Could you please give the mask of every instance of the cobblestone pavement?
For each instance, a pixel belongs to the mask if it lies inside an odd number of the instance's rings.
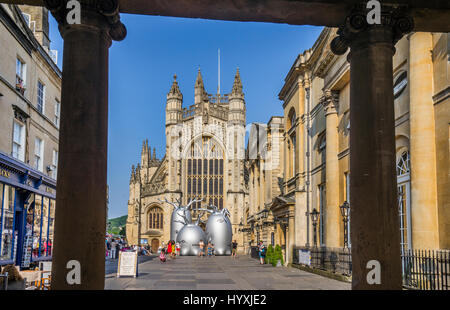
[[[117,260],[106,260],[105,289],[120,290],[124,289],[181,290],[237,290],[241,289],[252,290],[264,289],[271,290],[283,289],[290,290],[346,290],[351,288],[351,284],[331,279],[290,267],[273,267],[269,265],[260,265],[258,260],[245,256],[241,256],[234,260],[230,257],[178,257],[174,260],[170,259],[165,263],[161,263],[157,256],[139,257],[139,274],[137,278],[129,277],[116,278]]]

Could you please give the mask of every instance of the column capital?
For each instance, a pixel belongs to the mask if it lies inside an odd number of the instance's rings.
[[[344,55],[350,46],[353,50],[367,47],[375,43],[386,43],[390,44],[394,53],[395,51],[394,45],[406,34],[412,31],[414,27],[414,21],[408,14],[406,7],[396,7],[385,5],[381,5],[381,20],[380,24],[368,24],[367,17],[369,10],[363,4],[354,6],[351,12],[346,18],[343,25],[340,26],[337,32],[338,36],[333,39],[330,45],[332,51],[337,55]]]
[[[81,28],[94,30],[95,31],[104,30],[109,40],[121,41],[126,37],[127,31],[124,25],[120,20],[119,9],[119,0],[81,0],[73,1],[74,3],[78,2],[80,5],[80,14],[81,24],[69,24],[67,16],[75,7],[67,0],[44,0],[45,6],[52,13],[59,25],[59,31],[63,37],[68,32],[72,30]]]
[[[309,77],[304,76],[306,77],[303,79],[303,86],[305,89],[310,88],[310,81]]]
[[[324,108],[326,116],[330,114],[337,114],[338,109],[339,105],[339,91],[332,90],[328,89],[324,89],[323,91],[323,95],[320,99],[320,104],[322,104]]]

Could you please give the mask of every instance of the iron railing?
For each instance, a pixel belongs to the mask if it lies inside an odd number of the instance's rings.
[[[450,290],[450,250],[422,250],[416,249],[414,250],[403,250],[401,255],[402,267],[403,286],[408,289],[429,290]],[[300,262],[299,255],[300,250],[306,251],[310,254],[309,261],[306,265],[310,267],[348,276],[351,276],[352,268],[351,249],[347,248],[308,247],[307,247],[295,247],[293,251],[293,263],[305,265],[305,261]]]
[[[310,255],[310,262],[309,266],[313,268],[325,270],[344,275],[350,276],[352,271],[351,251],[347,248],[338,248],[316,247],[295,247],[293,255],[293,262],[299,264],[299,250],[309,251]]]
[[[403,286],[410,289],[429,290],[450,290],[450,251],[440,250],[404,250],[402,254],[402,264]]]

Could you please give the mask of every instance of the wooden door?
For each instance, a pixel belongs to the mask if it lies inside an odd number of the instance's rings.
[[[157,239],[152,239],[151,244],[151,249],[153,253],[156,253],[158,251],[159,245],[159,240]]]

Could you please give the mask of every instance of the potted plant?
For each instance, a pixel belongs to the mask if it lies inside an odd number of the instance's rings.
[[[268,264],[270,264],[272,260],[272,257],[274,253],[273,245],[272,247],[271,243],[268,247],[265,259],[265,263]]]
[[[8,274],[8,283],[7,290],[25,290],[25,280],[23,279],[14,265],[6,265],[2,270],[2,274]],[[0,278],[0,282],[4,281],[5,279],[4,278]],[[3,286],[3,283],[0,283],[0,286]]]
[[[283,266],[284,264],[283,256],[281,248],[279,245],[276,245],[273,255],[272,264],[272,266],[276,267]]]

